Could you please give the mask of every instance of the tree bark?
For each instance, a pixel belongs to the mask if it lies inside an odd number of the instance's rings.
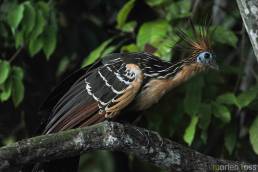
[[[148,162],[167,170],[182,171],[196,171],[196,172],[216,170],[226,168],[237,168],[241,169],[247,166],[251,166],[247,163],[216,159],[212,157],[202,154],[183,146],[170,140],[163,138],[155,132],[129,125],[123,125],[118,123],[106,121],[89,127],[70,130],[54,134],[44,135],[20,141],[0,148],[0,171],[9,170],[16,167],[20,167],[26,164],[38,162],[43,162],[61,158],[68,157],[96,150],[105,150],[120,151],[133,154],[140,159]],[[251,165],[252,169],[257,166]]]
[[[237,0],[238,8],[239,6],[241,16],[246,29],[250,39],[253,49],[253,50],[258,62],[258,1],[256,0]]]

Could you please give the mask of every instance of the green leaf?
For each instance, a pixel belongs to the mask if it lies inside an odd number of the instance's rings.
[[[31,4],[31,2],[27,1],[24,4],[25,9],[24,11],[24,15],[22,23],[23,31],[26,36],[27,38],[28,36],[32,31],[36,23],[36,13],[35,9]]]
[[[43,16],[48,17],[51,11],[50,10],[51,4],[43,1],[39,1],[38,3],[37,1],[37,6],[42,12]]]
[[[166,18],[168,21],[172,21],[170,20],[175,19],[187,17],[191,15],[190,8],[191,10],[191,1],[187,0],[182,0],[174,2],[169,5],[165,7],[166,11]]]
[[[250,142],[255,153],[258,155],[258,116],[257,116],[251,125],[249,131],[249,136]]]
[[[234,149],[236,145],[237,137],[237,133],[236,128],[231,126],[230,128],[226,130],[225,135],[224,142],[226,143],[224,143],[226,148],[229,153],[229,155],[232,155]]]
[[[181,132],[181,128],[180,127],[182,123],[180,122],[183,120],[184,116],[183,106],[181,102],[183,101],[179,102],[178,103],[175,107],[174,109],[173,107],[173,115],[169,115],[169,119],[162,117],[160,118],[165,118],[164,123],[168,123],[170,124],[166,127],[167,129],[165,130],[169,132],[165,134],[169,136],[169,137],[173,137],[173,136],[176,132],[177,131]],[[162,126],[161,129],[166,128]]]
[[[110,39],[109,39],[105,41],[99,46],[89,54],[89,55],[84,61],[82,64],[82,67],[86,66],[93,63],[95,61],[102,56],[102,54],[106,48],[113,40],[113,38],[112,38]]]
[[[47,30],[46,28],[43,40],[43,50],[48,60],[49,58],[53,53],[56,47],[57,41],[56,29],[55,27],[51,25],[52,26],[47,27]]]
[[[137,24],[137,22],[135,21],[131,21],[127,23],[122,26],[121,30],[125,32],[133,32]]]
[[[139,49],[136,44],[127,44],[129,45],[124,45],[121,49],[122,52],[138,52],[139,50]]]
[[[225,94],[218,96],[216,101],[223,104],[232,105],[238,105],[237,99],[235,95],[232,93],[225,93]]]
[[[36,15],[36,22],[33,28],[33,31],[32,31],[30,39],[32,40],[36,40],[36,39],[39,35],[43,33],[46,23],[46,21],[41,10],[37,10]]]
[[[23,17],[24,7],[24,5],[22,4],[15,4],[13,7],[8,10],[7,18],[7,22],[11,28],[13,32],[13,34],[20,23]]]
[[[6,101],[10,98],[12,90],[12,81],[10,77],[4,84],[2,92],[0,94],[0,98],[2,102],[5,101]]]
[[[15,106],[16,107],[21,103],[24,97],[24,86],[22,81],[24,77],[24,73],[22,68],[15,66],[12,67],[11,76],[10,76],[12,80],[11,83],[12,81],[12,99]]]
[[[140,28],[136,38],[137,46],[140,47],[141,50],[143,50],[145,44],[147,43],[152,44],[156,44],[160,42],[161,40],[165,38],[170,28],[170,26],[168,22],[164,20],[159,20],[157,21],[151,22],[147,22],[143,24]]]
[[[216,102],[213,102],[212,105],[212,111],[215,117],[219,118],[219,119],[225,123],[229,123],[231,119],[231,114],[227,107],[223,105]]]
[[[117,17],[116,21],[117,19],[117,28],[121,29],[124,25],[127,19],[128,15],[134,6],[135,2],[135,0],[131,0],[127,2],[118,13]]]
[[[199,112],[199,119],[198,126],[201,130],[202,129],[200,137],[204,144],[205,143],[206,145],[207,139],[207,131],[209,126],[211,122],[211,105],[209,104],[204,104],[204,103],[200,105]]]
[[[219,42],[220,43],[229,45],[236,48],[238,39],[235,33],[227,28],[222,26],[217,26],[215,31],[213,35],[213,38],[215,42]]]
[[[199,120],[200,118],[198,126],[203,130],[207,130],[210,124],[211,120],[211,105],[209,104],[204,104],[204,103],[200,105],[199,114]]]
[[[145,1],[148,5],[153,7],[154,6],[158,6],[162,4],[168,0],[145,0]]]
[[[200,138],[204,144],[207,144],[207,138],[208,138],[207,134],[207,130],[202,130],[201,133]]]
[[[9,28],[6,28],[10,26],[5,25],[5,23],[4,22],[0,22],[0,30],[1,36],[5,39],[7,39],[9,36],[9,30],[8,32]]]
[[[29,43],[29,52],[31,57],[32,57],[40,51],[43,47],[43,39],[42,41],[41,37],[39,37],[35,39],[31,39]]]
[[[202,90],[204,83],[203,78],[201,77],[195,77],[195,78],[191,80],[191,81],[187,83],[186,88],[186,95],[184,101],[184,109],[187,114],[192,115],[197,115],[201,102]]]
[[[199,114],[199,119],[198,126],[201,130],[202,129],[200,137],[204,144],[205,143],[206,145],[207,141],[207,131],[209,126],[211,122],[211,106],[212,105],[203,103],[200,105]]]
[[[13,66],[12,69],[12,77],[15,77],[22,80],[24,77],[24,73],[22,68],[21,67]]]
[[[4,60],[5,61],[0,60],[0,84],[3,84],[7,79],[9,75],[10,71],[10,64],[9,62]]]
[[[170,37],[161,41],[158,45],[157,48],[157,52],[154,54],[156,55],[160,57],[161,57],[161,59],[168,61],[171,59],[172,54],[171,47],[174,47],[176,43],[179,39],[179,37],[175,35],[173,35],[173,39],[170,38]]]
[[[183,138],[186,143],[190,146],[192,143],[195,135],[197,123],[198,123],[199,119],[197,116],[192,116],[191,122],[190,123],[186,129],[184,133],[184,134]]]
[[[15,106],[15,107],[19,107],[18,106],[22,101],[24,97],[24,86],[22,80],[14,76],[12,82],[12,99]]]
[[[237,98],[238,105],[240,109],[245,107],[249,105],[256,97],[258,92],[258,86],[255,86],[251,88],[246,91],[242,92]]]
[[[71,61],[71,58],[65,57],[63,57],[59,62],[57,69],[56,75],[59,76],[60,76],[65,72],[69,65]]]
[[[112,46],[108,47],[103,51],[102,56],[103,56],[113,53],[117,48],[117,46]]]

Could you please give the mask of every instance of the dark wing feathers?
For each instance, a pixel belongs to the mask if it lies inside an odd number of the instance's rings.
[[[111,68],[108,64],[106,67],[99,68],[99,74],[103,79],[104,81],[105,79],[105,84],[109,86],[109,87],[113,86],[111,87],[117,91],[121,91],[128,86],[129,85],[127,85],[123,82],[122,82],[118,79],[111,79],[113,78],[117,78],[117,77],[114,71],[116,70],[112,69]]]
[[[97,104],[92,97],[88,95],[85,88],[85,84],[84,80],[83,80],[72,86],[69,90],[62,98],[53,109],[53,115],[45,129],[45,133],[49,133],[53,132],[58,131],[69,122],[73,119],[78,119],[78,121],[76,121],[76,124],[81,122],[79,121],[84,119],[82,118],[78,118],[82,113],[82,109],[87,107],[92,112],[88,112],[88,116],[92,115],[92,114],[98,110],[98,106]],[[92,108],[89,108],[91,104]],[[86,112],[85,110],[84,113]]]
[[[86,89],[88,93],[89,94],[98,102],[103,106],[108,103],[109,100],[110,102],[110,98],[115,97],[116,95],[111,89],[111,88],[106,85],[106,83],[100,75],[98,71],[100,70],[98,68],[95,72],[90,75],[85,80],[86,85]],[[108,78],[106,79],[110,79],[112,78]]]
[[[52,109],[56,104],[70,88],[79,78],[83,76],[89,71],[94,68],[96,68],[101,65],[101,61],[99,60],[93,64],[90,65],[80,69],[74,72],[63,80],[58,86],[54,88],[54,89],[51,93],[46,99],[42,105],[41,104],[40,110],[45,110]]]
[[[78,127],[90,125],[102,121],[107,117],[112,117],[115,115],[119,114],[120,110],[127,106],[133,99],[139,90],[143,79],[143,75],[139,67],[134,64],[126,64],[121,60],[114,60],[108,64],[100,65],[96,68],[95,68],[82,72],[81,76],[77,76],[77,80],[72,85],[60,99],[52,109],[52,115],[44,131],[45,134]]]

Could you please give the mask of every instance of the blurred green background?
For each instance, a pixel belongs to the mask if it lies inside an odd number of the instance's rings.
[[[199,75],[174,90],[163,98],[160,103],[143,113],[143,117],[137,125],[159,132],[163,136],[190,147],[205,154],[220,158],[252,162],[258,162],[258,72],[257,63],[244,27],[235,1],[215,0],[98,0],[91,1],[87,0],[74,1],[64,0],[56,1],[20,0],[0,0],[0,123],[0,145],[5,145],[33,135],[40,124],[48,116],[36,113],[50,91],[70,73],[80,67],[91,63],[107,54],[114,52],[129,52],[142,51],[147,43],[157,48],[156,55],[165,60],[177,60],[185,54],[173,49],[179,40],[174,31],[179,28],[191,34],[187,20],[192,17],[196,28],[202,26],[207,19],[211,21],[210,29],[216,28],[212,38],[214,50],[220,67],[220,71],[211,71]],[[163,171],[151,165],[137,160],[133,155],[106,151],[99,151],[83,155],[81,162],[81,171],[86,170],[92,172],[134,171]]]

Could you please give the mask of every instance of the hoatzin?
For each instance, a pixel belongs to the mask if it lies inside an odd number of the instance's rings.
[[[200,72],[210,68],[218,68],[210,44],[210,37],[207,31],[198,32],[194,31],[195,39],[190,39],[183,31],[177,33],[183,40],[185,48],[190,51],[189,56],[180,61],[173,63],[161,60],[160,58],[146,52],[132,53],[117,53],[108,55],[91,65],[81,69],[70,76],[58,87],[54,91],[47,100],[44,107],[51,109],[51,115],[43,131],[43,134],[48,134],[79,127],[84,127],[98,123],[108,119],[115,120],[118,116],[122,116],[125,111],[143,111],[159,101],[160,98],[167,92],[185,81],[192,76]],[[56,160],[48,163],[38,164],[34,167],[34,171],[45,169],[46,172],[51,171],[76,171],[79,158]],[[73,164],[72,169],[67,168],[61,169],[64,164]]]

